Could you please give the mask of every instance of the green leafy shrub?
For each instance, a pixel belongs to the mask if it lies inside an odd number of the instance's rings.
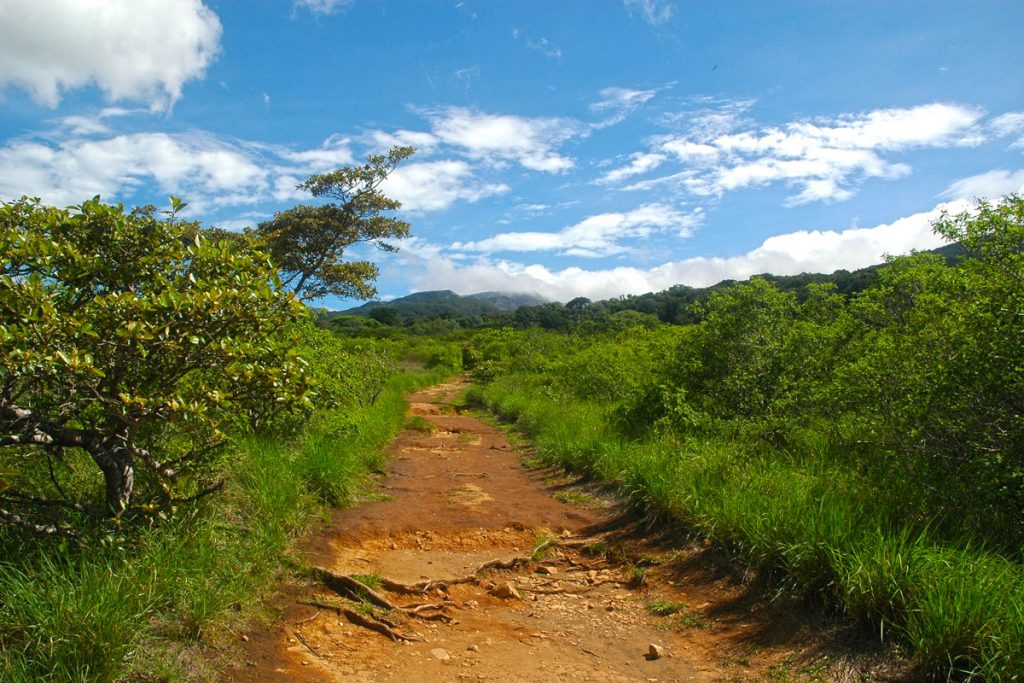
[[[310,381],[295,349],[294,325],[306,315],[302,306],[281,290],[274,265],[245,241],[209,241],[194,224],[158,218],[151,207],[130,212],[94,199],[70,210],[45,207],[37,201],[24,199],[0,205],[0,445],[3,449],[2,516],[8,523],[32,515],[53,517],[55,512],[104,512],[118,517],[130,509],[168,508],[177,500],[197,496],[216,486],[210,477],[219,446],[224,442],[223,426],[241,417],[256,426],[280,414],[308,409]],[[94,491],[69,490],[46,472],[90,463],[102,474],[101,506],[94,505]],[[81,477],[65,479],[67,484],[87,481]],[[50,505],[35,505],[41,500],[64,501]]]

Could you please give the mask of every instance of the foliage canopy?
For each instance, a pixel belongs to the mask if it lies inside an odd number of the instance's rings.
[[[26,521],[31,514],[63,511],[119,516],[133,508],[156,510],[215,488],[208,467],[223,440],[222,425],[240,418],[256,423],[276,414],[302,409],[308,403],[309,381],[289,334],[306,315],[304,307],[282,289],[275,269],[266,256],[244,241],[210,241],[195,224],[159,217],[151,207],[126,213],[121,205],[105,205],[97,197],[69,210],[48,207],[29,199],[0,204],[0,459],[0,515],[7,521],[55,531],[56,526]],[[92,463],[102,476],[103,495],[91,497],[83,463]]]
[[[373,297],[377,292],[372,284],[379,272],[375,265],[366,261],[344,261],[345,250],[358,243],[368,243],[385,251],[395,251],[396,247],[387,240],[406,237],[409,232],[409,224],[386,213],[400,208],[400,202],[385,195],[380,187],[401,162],[413,154],[413,148],[395,146],[385,155],[371,155],[365,165],[345,167],[325,174],[314,175],[298,186],[316,197],[334,200],[328,204],[300,205],[275,214],[274,218],[259,224],[253,233],[278,267],[284,284],[302,300],[311,300],[330,295],[366,299]]]

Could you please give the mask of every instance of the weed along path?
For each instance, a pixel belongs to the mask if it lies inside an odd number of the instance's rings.
[[[752,615],[737,579],[694,565],[694,557],[652,547],[601,498],[570,487],[552,471],[526,468],[501,431],[450,407],[463,385],[455,381],[410,396],[410,427],[393,444],[391,467],[379,499],[333,513],[330,523],[306,546],[306,558],[316,568],[309,584],[284,589],[282,617],[268,630],[243,636],[237,664],[222,674],[225,681],[651,681],[755,680],[773,666],[795,671],[811,659],[793,639],[800,625]]]

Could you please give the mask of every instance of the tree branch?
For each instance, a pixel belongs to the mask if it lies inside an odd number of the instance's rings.
[[[10,524],[21,527],[38,534],[47,535],[59,535],[71,538],[79,538],[78,534],[74,531],[68,528],[55,525],[44,525],[36,524],[14,513],[0,507],[0,520],[4,521]]]

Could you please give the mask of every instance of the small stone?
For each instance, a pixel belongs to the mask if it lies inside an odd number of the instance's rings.
[[[664,648],[657,644],[652,643],[649,645],[648,656],[649,659],[660,659],[664,654]]]
[[[611,604],[607,604],[605,608],[607,612],[612,612],[615,610],[615,606]]]
[[[558,568],[544,565],[540,565],[536,570],[536,573],[540,574],[549,575],[554,575],[558,573]]]
[[[249,642],[250,639],[248,635],[244,635],[244,633],[241,637],[241,640],[244,642]]]
[[[470,644],[467,648],[467,651],[477,652],[481,651],[478,645],[474,644]]]
[[[430,650],[430,654],[436,659],[441,662],[445,662],[450,661],[451,657],[450,653],[446,650],[442,648],[435,648]]]
[[[512,599],[521,600],[522,598],[520,593],[511,582],[506,582],[499,584],[490,590],[490,594],[500,599]]]

